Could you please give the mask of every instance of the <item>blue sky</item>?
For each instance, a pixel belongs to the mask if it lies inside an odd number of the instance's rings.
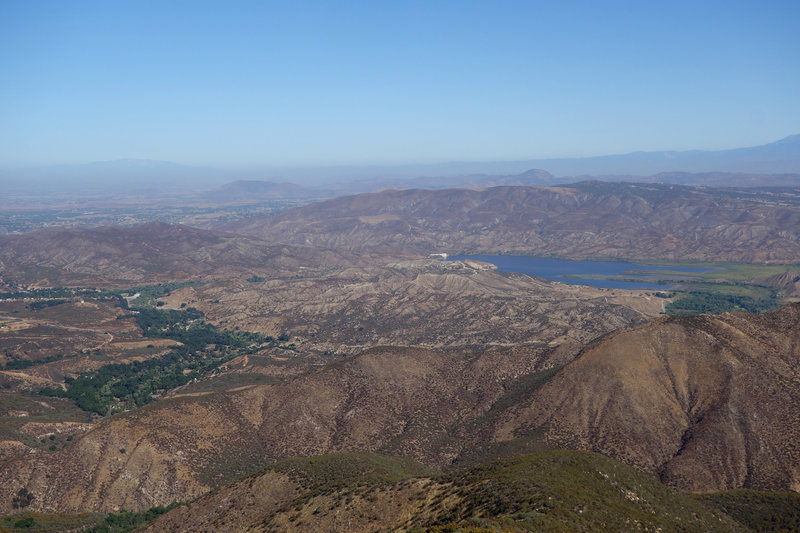
[[[301,2],[62,1],[2,0],[0,4],[0,165],[74,163],[122,158],[142,158],[211,165],[297,165],[370,164],[523,159],[610,154],[644,150],[720,149],[763,144],[800,131],[800,31],[800,1],[583,2],[435,1]]]

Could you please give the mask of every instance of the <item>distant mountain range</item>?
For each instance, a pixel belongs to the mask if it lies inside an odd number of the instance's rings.
[[[700,150],[684,151],[637,152],[627,154],[571,159],[547,159],[531,161],[529,167],[543,168],[558,176],[575,175],[629,174],[640,175],[649,175],[664,172],[710,172],[717,171],[743,173],[800,173],[800,135],[793,135],[778,141],[761,146],[715,151],[704,151]]]
[[[703,179],[713,179],[729,173],[751,177],[754,185],[796,185],[800,180],[795,176],[763,183],[757,177],[769,174],[800,174],[800,133],[765,145],[717,151],[661,151],[579,158],[561,158],[484,162],[457,162],[421,165],[235,168],[190,166],[163,161],[125,159],[84,164],[9,168],[0,168],[0,181],[6,189],[19,190],[45,184],[56,189],[67,189],[74,186],[112,188],[122,190],[180,190],[198,192],[236,180],[301,183],[314,187],[313,196],[319,196],[323,191],[333,195],[372,191],[382,188],[443,188],[461,186],[484,187],[498,185],[541,185],[579,181],[577,177],[607,177],[606,181],[665,181],[673,183],[701,184]],[[665,179],[646,179],[657,174]],[[702,175],[689,177],[685,173]]]

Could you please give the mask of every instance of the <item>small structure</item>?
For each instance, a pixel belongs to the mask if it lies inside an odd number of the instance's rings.
[[[449,257],[447,253],[433,253],[428,256],[428,258],[445,260]]]

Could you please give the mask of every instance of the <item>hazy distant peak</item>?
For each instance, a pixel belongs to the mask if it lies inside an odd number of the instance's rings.
[[[555,177],[551,173],[545,170],[539,169],[530,169],[519,174],[518,177],[530,178],[545,179],[549,179]]]
[[[792,144],[796,144],[800,143],[800,134],[794,134],[769,144],[775,145]]]
[[[96,167],[143,169],[176,168],[181,168],[185,166],[183,165],[169,161],[159,160],[128,158],[126,158],[112,160],[96,161],[89,163],[89,165]]]
[[[279,198],[294,197],[302,194],[306,191],[305,187],[297,184],[286,182],[279,182],[255,180],[238,180],[226,184],[203,195],[210,199],[223,202],[236,201],[256,201]]]

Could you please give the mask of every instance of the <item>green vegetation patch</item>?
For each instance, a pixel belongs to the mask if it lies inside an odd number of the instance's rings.
[[[435,475],[435,471],[411,459],[367,453],[341,453],[339,454],[329,454],[306,458],[294,458],[283,460],[269,466],[267,470],[284,473],[296,481],[305,489],[315,494],[322,494],[345,488],[351,488],[356,485],[364,486],[393,483],[414,477],[424,477]]]
[[[745,489],[736,489],[731,491],[694,495],[695,499],[707,505],[727,514],[739,522],[756,531],[789,532],[795,532],[800,531],[800,494],[792,492],[768,492]]]
[[[90,296],[95,297],[103,292],[93,289],[50,288],[43,288],[39,289],[31,289],[0,293],[0,299],[57,299],[72,298],[78,296]]]
[[[667,487],[649,476],[611,459],[594,453],[563,451],[545,452],[498,461],[445,475],[441,480],[452,485],[452,490],[441,495],[435,505],[442,505],[442,511],[431,524],[414,524],[420,526],[455,524],[487,527],[494,524],[500,529],[558,531],[747,531],[727,516]],[[455,497],[457,504],[448,504]]]
[[[102,523],[85,530],[88,533],[126,533],[137,529],[145,525],[170,510],[182,504],[180,503],[174,503],[167,506],[157,506],[143,512],[135,512],[123,511],[106,515]]]
[[[29,308],[33,311],[41,310],[42,309],[59,305],[66,303],[69,300],[61,299],[55,299],[51,300],[41,300],[35,301],[29,304]]]
[[[640,271],[634,270],[625,272],[626,274],[637,275],[654,275],[675,276],[679,278],[687,276],[707,281],[735,283],[740,282],[746,282],[758,278],[764,278],[791,271],[800,271],[800,264],[771,264],[724,262],[704,262],[662,261],[636,260],[639,264],[658,266],[672,266],[682,268],[707,268],[712,270],[705,272],[693,272],[689,273],[677,271]]]
[[[156,306],[156,300],[164,296],[168,296],[171,292],[180,288],[199,285],[202,283],[195,281],[188,281],[186,282],[172,282],[155,285],[137,286],[122,292],[117,292],[120,296],[129,297],[138,294],[136,298],[130,300],[130,306],[137,308],[147,308]]]
[[[77,514],[26,512],[0,518],[0,533],[35,532],[45,533],[75,531],[80,531],[86,533],[126,533],[139,529],[166,512],[182,504],[177,502],[166,506],[157,506],[143,512],[134,512],[122,511],[105,515],[98,513],[81,513]]]
[[[0,533],[23,532],[47,532],[70,531],[85,531],[85,528],[97,523],[103,516],[93,513],[63,514],[32,512],[24,512],[0,518]]]
[[[100,414],[108,414],[116,410],[142,406],[154,400],[154,395],[188,383],[203,376],[233,358],[276,346],[275,338],[256,333],[224,330],[206,323],[201,312],[192,308],[181,310],[161,310],[154,308],[143,308],[128,316],[133,316],[145,336],[172,339],[182,343],[164,356],[125,364],[110,364],[93,371],[65,380],[66,389],[46,387],[40,390],[42,395],[71,398],[82,409]]]
[[[681,292],[679,297],[665,306],[665,312],[668,314],[685,316],[703,313],[717,314],[736,310],[754,313],[761,313],[773,310],[781,306],[781,302],[775,291],[762,287],[720,284],[699,290],[692,290],[685,292]]]
[[[0,370],[20,370],[61,360],[65,357],[64,354],[59,354],[35,360],[23,359],[19,358],[13,354],[6,354],[9,359],[5,364],[0,365]],[[78,354],[73,354],[68,357],[72,358],[77,357]]]
[[[188,308],[184,310],[162,310],[151,308],[139,310],[134,316],[145,337],[173,339],[180,342],[190,351],[196,351],[204,348],[209,345],[216,345],[243,348],[252,344],[271,343],[275,341],[272,337],[250,332],[224,330],[205,322],[203,313],[193,308]]]

